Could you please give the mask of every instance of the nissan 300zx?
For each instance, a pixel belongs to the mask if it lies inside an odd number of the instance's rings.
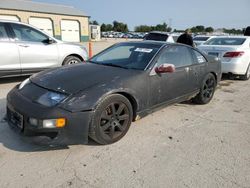
[[[200,104],[206,104],[210,102],[213,97],[217,84],[220,80],[221,76],[221,64],[219,60],[214,57],[205,55],[197,49],[185,45],[151,41],[141,41],[139,42],[128,42],[116,44],[94,56],[86,63],[72,65],[44,71],[36,74],[27,79],[12,89],[7,96],[7,119],[9,124],[23,134],[29,136],[43,135],[53,137],[64,132],[79,136],[82,140],[86,140],[90,137],[100,144],[110,144],[119,140],[127,133],[132,121],[139,119],[161,107],[191,99],[194,102]]]

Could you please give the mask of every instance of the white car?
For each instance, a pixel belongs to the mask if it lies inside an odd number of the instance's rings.
[[[203,44],[207,41],[212,38],[214,38],[214,36],[207,36],[203,35],[205,36],[201,35],[197,35],[199,36],[195,36],[193,39],[193,43],[194,42],[196,46],[202,45]]]
[[[248,80],[250,76],[250,37],[246,36],[225,36],[223,37],[219,36],[221,37],[216,37],[209,40],[202,45],[198,46],[199,49],[210,55],[218,57],[221,61],[222,65],[222,73],[226,73],[231,75],[234,76],[238,76],[243,80]]]
[[[18,22],[0,20],[0,55],[1,59],[0,64],[0,78],[5,77],[27,75],[44,70],[49,68],[58,67],[65,65],[83,62],[87,60],[88,56],[87,52],[84,46],[80,44],[76,44],[64,42],[56,39],[50,36],[44,32],[30,25]]]

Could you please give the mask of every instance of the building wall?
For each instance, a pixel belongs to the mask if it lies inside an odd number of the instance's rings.
[[[19,17],[21,22],[28,23],[30,17],[46,18],[50,18],[52,20],[54,28],[54,36],[59,39],[61,39],[61,23],[60,25],[61,20],[77,20],[80,24],[80,36],[81,42],[84,42],[89,41],[89,19],[88,17],[72,16],[64,15],[50,14],[44,13],[30,12],[26,11],[10,10],[0,9],[0,15],[8,15],[17,16]]]

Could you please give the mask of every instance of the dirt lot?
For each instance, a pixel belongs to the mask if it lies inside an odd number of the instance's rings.
[[[203,106],[186,103],[178,104],[165,108],[138,121],[133,123],[127,135],[120,142],[106,146],[99,146],[91,142],[87,145],[64,146],[58,141],[54,141],[41,137],[31,139],[20,136],[13,132],[4,121],[0,121],[0,187],[99,187],[200,187],[250,187],[250,81],[239,81],[223,80],[219,86],[214,98],[210,104]],[[5,113],[6,95],[10,89],[25,78],[0,79],[0,119],[2,119]],[[94,48],[98,49],[111,44],[106,42],[99,42]]]

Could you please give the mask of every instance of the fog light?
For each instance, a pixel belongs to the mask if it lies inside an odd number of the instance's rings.
[[[34,126],[38,126],[38,120],[34,118],[29,118],[29,123]]]
[[[64,118],[59,118],[57,119],[43,120],[43,128],[60,128],[64,127],[66,123],[66,119]]]

